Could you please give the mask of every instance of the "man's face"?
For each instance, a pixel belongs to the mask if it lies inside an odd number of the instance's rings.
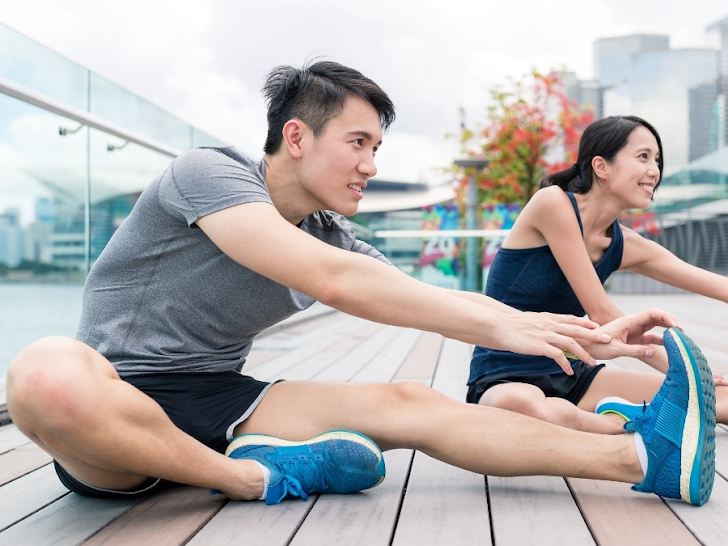
[[[301,182],[308,195],[317,201],[319,209],[331,210],[347,216],[355,214],[367,180],[377,172],[374,160],[375,154],[382,140],[382,130],[379,116],[375,108],[369,103],[357,97],[350,97],[341,113],[329,121],[320,135],[315,138],[310,134],[305,146],[300,165]]]

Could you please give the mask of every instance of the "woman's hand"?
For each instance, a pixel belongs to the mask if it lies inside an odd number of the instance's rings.
[[[586,339],[578,341],[595,357],[601,359],[609,359],[626,356],[637,358],[650,357],[654,355],[654,349],[651,344],[662,344],[661,336],[647,333],[655,327],[677,327],[681,329],[675,317],[669,313],[658,309],[650,309],[639,313],[618,318],[596,329],[596,331],[608,334],[611,338],[610,342],[606,344],[599,343],[595,344]]]

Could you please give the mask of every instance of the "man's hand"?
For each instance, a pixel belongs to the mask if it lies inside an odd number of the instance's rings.
[[[546,313],[522,312],[524,313],[505,314],[500,318],[498,331],[492,336],[497,341],[488,345],[493,348],[524,354],[545,356],[554,360],[568,375],[572,375],[573,371],[565,353],[569,353],[593,366],[596,362],[585,348],[588,344],[590,348],[611,343],[609,332],[599,330],[596,323],[584,317]]]
[[[597,331],[608,334],[611,338],[610,343],[594,343],[587,339],[578,339],[579,343],[594,357],[600,359],[610,359],[625,356],[637,358],[650,357],[654,355],[654,348],[650,344],[662,344],[662,336],[647,333],[655,327],[676,327],[681,328],[674,316],[664,311],[657,309],[650,309],[636,314],[623,316],[597,328]]]

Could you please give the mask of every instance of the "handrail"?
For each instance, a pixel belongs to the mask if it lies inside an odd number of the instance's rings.
[[[508,229],[463,230],[449,229],[451,230],[374,230],[374,236],[378,238],[419,238],[466,237],[481,237],[485,238],[492,237],[504,237],[511,231]]]
[[[127,130],[119,126],[106,121],[99,117],[37,92],[4,77],[0,76],[0,92],[43,109],[120,138],[172,157],[180,155],[182,151]]]

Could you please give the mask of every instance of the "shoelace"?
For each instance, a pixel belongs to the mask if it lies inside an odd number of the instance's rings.
[[[322,492],[328,489],[329,487],[325,480],[323,470],[324,458],[322,454],[318,453],[299,453],[293,454],[279,453],[269,458],[282,472],[285,476],[287,485],[291,485],[288,489],[290,493],[299,496],[305,500],[307,497],[306,493],[317,492]]]
[[[287,474],[284,474],[283,481],[283,489],[280,494],[279,498],[275,499],[276,503],[289,495],[299,497],[304,500],[308,499],[308,494],[303,489],[299,481],[293,477]]]
[[[638,430],[637,426],[637,422],[641,422],[643,427],[649,427],[654,415],[652,411],[648,411],[648,405],[646,401],[643,401],[642,414],[635,417],[635,419],[631,421],[627,421],[624,426],[624,429],[630,432],[634,432]]]

